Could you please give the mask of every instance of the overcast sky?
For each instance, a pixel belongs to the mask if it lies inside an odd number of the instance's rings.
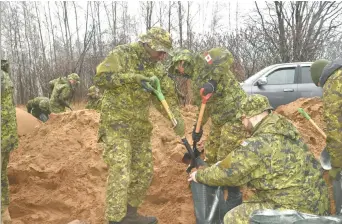
[[[191,13],[193,17],[193,32],[200,33],[210,32],[209,28],[212,21],[212,14],[218,11],[217,15],[220,19],[218,32],[227,31],[234,31],[236,28],[237,22],[242,28],[244,19],[251,11],[255,6],[253,1],[233,1],[214,1],[199,0],[195,1],[191,1]],[[130,0],[132,1],[128,1],[128,14],[135,18],[139,24],[138,29],[139,33],[145,32],[145,25],[141,15],[141,10],[140,1]],[[71,29],[75,31],[76,23],[74,17],[74,11],[70,3],[69,18]],[[103,13],[101,17],[101,30],[109,29],[108,21],[103,7]],[[76,1],[76,5],[78,5],[81,16],[86,12],[87,5],[87,1]],[[45,21],[45,17],[43,13],[43,7],[47,7],[47,1],[38,2],[41,8],[41,17],[42,21]],[[157,21],[157,13],[159,1],[155,1],[156,3],[152,21]],[[50,6],[52,13],[56,15],[56,11],[55,2],[50,2]],[[79,18],[78,24],[83,31],[85,26],[85,21]],[[173,8],[173,13],[176,19],[177,13],[177,8]],[[184,5],[184,10],[186,10],[187,5],[187,1],[181,1]],[[186,25],[184,20],[184,31],[186,33]],[[177,25],[179,21],[175,20],[173,24]],[[110,1],[105,1],[109,8]],[[162,1],[167,5],[170,1]],[[165,23],[167,20],[167,15],[165,15]],[[55,20],[57,26],[57,15]],[[173,35],[177,35],[176,31]],[[263,2],[258,3],[263,5]]]

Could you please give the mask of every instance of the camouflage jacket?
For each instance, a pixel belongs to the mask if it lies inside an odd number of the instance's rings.
[[[276,114],[270,114],[260,122],[254,129],[251,137],[242,142],[240,147],[227,156],[225,159],[210,167],[198,171],[196,177],[198,182],[214,186],[241,186],[246,184],[256,190],[256,194],[247,201],[254,202],[268,202],[274,204],[279,207],[298,210],[304,212],[322,215],[327,214],[329,205],[328,198],[328,190],[322,175],[319,164],[303,142],[301,140],[298,132],[294,126],[285,118]]]
[[[199,107],[201,104],[200,89],[203,85],[205,83],[212,79],[217,81],[217,91],[211,96],[206,105],[206,108],[203,119],[203,124],[205,124],[210,117],[214,125],[221,126],[227,122],[235,122],[239,120],[235,119],[239,109],[239,102],[247,96],[244,90],[241,88],[239,83],[232,72],[230,71],[233,61],[233,57],[230,53],[228,60],[219,64],[207,64],[207,62],[201,58],[203,56],[197,55],[194,60],[195,62],[194,74],[192,88],[193,93],[194,97],[194,101]]]
[[[75,88],[68,82],[65,84],[56,84],[51,95],[50,100],[50,109],[52,113],[58,113],[65,112],[65,107],[70,107],[70,101],[72,100],[75,90]]]
[[[50,81],[49,82],[49,90],[50,92],[48,93],[52,94],[53,90],[55,85],[60,84],[67,84],[68,82],[67,77],[61,77],[54,79]]]
[[[326,132],[327,136],[326,143],[326,148],[329,153],[331,157],[331,162],[333,167],[342,167],[342,69],[339,69],[329,76],[323,87],[323,99],[324,115],[324,119],[326,123]]]
[[[27,104],[26,103],[27,111],[27,112],[38,118],[39,118],[39,115],[43,113],[47,115],[48,115],[52,112],[50,112],[49,103],[49,98],[45,97],[36,97],[36,98],[29,100]]]
[[[14,86],[7,72],[1,71],[1,152],[10,152],[18,146],[18,136],[17,131],[16,114],[15,105],[13,99],[13,90]]]
[[[144,89],[141,84],[136,82],[136,74],[140,74],[149,77],[156,76],[159,78],[163,94],[178,122],[182,130],[180,135],[184,135],[184,122],[179,111],[177,98],[172,80],[168,77],[163,67],[160,63],[152,62],[143,47],[138,43],[122,45],[115,48],[106,58],[102,63],[97,66],[97,72],[94,81],[95,85],[104,91],[102,99],[102,103],[100,127],[99,134],[108,129],[111,129],[115,126],[114,121],[137,121],[144,124],[147,130],[152,129],[152,125],[148,122],[149,116],[149,108],[151,103],[167,118],[167,114],[162,105],[154,94]]]

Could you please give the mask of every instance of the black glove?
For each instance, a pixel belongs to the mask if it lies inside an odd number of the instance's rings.
[[[201,125],[199,133],[196,133],[196,124],[195,124],[193,129],[192,136],[193,142],[199,142],[202,136],[203,132],[202,126]]]
[[[208,82],[204,84],[202,88],[204,89],[204,90],[203,94],[206,95],[210,93],[212,93],[216,91],[217,87],[217,82],[214,80],[209,80]]]

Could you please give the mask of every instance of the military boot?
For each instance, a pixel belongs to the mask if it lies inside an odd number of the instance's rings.
[[[8,208],[7,206],[4,210],[3,214],[2,215],[2,224],[10,224],[12,223]]]
[[[156,217],[143,216],[137,213],[137,207],[133,207],[129,205],[127,205],[127,213],[123,220],[120,222],[123,224],[154,224],[158,223],[158,220],[156,218]]]

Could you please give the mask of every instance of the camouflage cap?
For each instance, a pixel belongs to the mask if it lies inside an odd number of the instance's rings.
[[[45,111],[50,111],[50,106],[49,99],[47,98],[42,100],[39,102],[39,108]]]
[[[259,94],[251,94],[253,95],[248,95],[246,98],[241,101],[240,106],[240,111],[237,115],[236,117],[239,118],[243,115],[249,118],[257,115],[267,110],[273,109],[273,107],[271,106],[267,97]]]
[[[159,27],[151,27],[153,28],[149,29],[147,33],[139,36],[139,41],[144,42],[142,43],[147,43],[153,50],[157,51],[161,51],[169,53],[172,47],[172,39],[170,34],[165,30]]]
[[[226,49],[222,47],[216,47],[218,48],[213,48],[207,52],[203,55],[204,59],[205,60],[206,60],[208,64],[213,64],[215,65],[228,63],[228,65],[234,64],[233,63],[234,61],[231,52]]]
[[[190,76],[193,74],[194,64],[194,59],[193,61],[194,56],[193,53],[186,49],[176,49],[171,52],[172,57],[171,62],[168,69],[168,72],[172,74],[179,74],[177,67],[178,67],[180,61],[184,61],[183,68],[184,66],[184,73]]]
[[[321,75],[324,68],[330,61],[323,59],[318,59],[320,60],[316,60],[311,66],[310,70],[312,79],[314,83],[318,86],[319,80]]]
[[[68,80],[74,80],[78,83],[80,83],[80,79],[78,75],[79,74],[73,73],[72,73],[68,75]]]

